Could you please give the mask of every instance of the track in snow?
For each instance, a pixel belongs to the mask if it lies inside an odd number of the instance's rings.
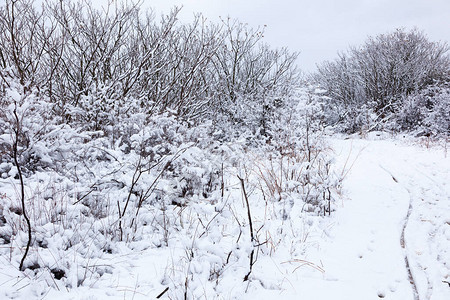
[[[400,244],[403,249],[405,250],[404,253],[404,258],[406,269],[408,276],[408,278],[412,288],[414,296],[414,300],[420,300],[420,299],[415,281],[410,266],[410,264],[406,249],[407,247],[405,239],[405,232],[408,225],[408,222],[412,212],[413,208],[413,199],[411,196],[411,192],[406,188],[405,188],[410,196],[409,206],[407,212],[402,229],[400,240]],[[381,168],[389,174],[392,178],[394,182],[399,183],[398,179],[394,176],[391,172],[381,165],[380,166]]]
[[[324,246],[323,260],[324,268],[331,277],[343,285],[353,285],[352,294],[346,294],[343,286],[335,290],[336,299],[375,299],[380,298],[391,299],[439,300],[450,299],[450,289],[443,284],[450,275],[449,265],[446,261],[450,254],[446,249],[450,243],[448,232],[448,220],[450,216],[450,185],[445,185],[450,179],[450,159],[437,149],[426,149],[416,146],[403,145],[397,141],[337,140],[333,143],[342,165],[349,151],[353,151],[353,159],[358,157],[344,184],[350,198],[336,214],[337,222],[331,244]],[[316,299],[326,299],[320,296]]]

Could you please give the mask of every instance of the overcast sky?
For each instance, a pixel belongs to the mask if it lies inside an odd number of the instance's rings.
[[[411,28],[415,26],[425,32],[432,41],[450,41],[450,0],[144,0],[145,5],[154,8],[157,14],[161,12],[168,12],[173,5],[184,6],[179,19],[188,21],[195,12],[200,12],[209,19],[213,21],[219,20],[219,16],[236,18],[245,23],[249,23],[253,27],[267,25],[265,32],[265,41],[275,47],[287,46],[291,51],[300,52],[299,63],[300,68],[306,71],[314,71],[316,63],[335,58],[337,51],[345,51],[349,46],[361,44],[368,35],[374,35],[391,31],[399,27]]]

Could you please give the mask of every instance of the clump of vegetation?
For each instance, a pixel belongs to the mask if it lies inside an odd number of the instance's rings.
[[[299,74],[295,64],[297,54],[284,49],[272,49],[262,41],[263,33],[234,20],[225,20],[220,24],[207,23],[200,14],[190,24],[182,24],[177,20],[178,8],[159,19],[138,5],[112,4],[103,10],[96,10],[89,2],[50,1],[37,8],[31,0],[7,1],[0,9],[0,185],[6,194],[0,194],[0,243],[9,247],[0,249],[0,253],[30,276],[45,278],[53,288],[63,287],[92,286],[103,275],[111,272],[109,265],[89,263],[123,251],[122,244],[132,251],[147,239],[154,249],[183,242],[186,265],[177,266],[161,280],[174,287],[168,292],[174,299],[195,292],[188,282],[206,280],[209,288],[218,285],[227,265],[250,259],[249,269],[242,274],[242,279],[250,280],[258,255],[270,255],[281,241],[275,236],[287,218],[304,214],[315,216],[330,215],[340,182],[331,170],[331,161],[322,137],[323,123],[315,93],[308,89],[298,90]],[[236,208],[241,199],[232,193],[236,182],[245,190],[247,214],[242,215]],[[268,216],[252,211],[256,207],[266,207],[273,206],[274,227],[265,224]],[[210,248],[216,249],[210,264],[204,268],[191,268],[210,253]],[[255,225],[250,236],[242,234],[251,223]],[[191,241],[188,247],[183,238]]]
[[[405,130],[415,130],[420,134],[448,135],[449,121],[448,114],[442,111],[443,106],[448,108],[448,84],[450,80],[450,65],[449,46],[445,43],[433,42],[429,41],[425,34],[415,29],[409,31],[399,29],[393,32],[371,37],[360,47],[353,47],[345,53],[340,54],[335,61],[325,62],[318,66],[318,70],[314,77],[314,81],[327,91],[324,100],[328,124],[334,125],[339,131],[354,132],[361,130],[379,130],[386,129],[398,131]]]

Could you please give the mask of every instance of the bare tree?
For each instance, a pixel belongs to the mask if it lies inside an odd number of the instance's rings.
[[[326,62],[318,66],[318,71],[314,77],[316,82],[326,89],[335,107],[339,107],[344,110],[353,109],[364,106],[371,109],[376,113],[378,118],[382,119],[398,111],[401,100],[406,96],[421,90],[438,80],[444,80],[450,66],[450,60],[447,54],[449,49],[448,44],[442,43],[430,42],[425,34],[415,29],[408,31],[398,29],[391,33],[370,37],[361,47],[351,47],[347,54],[342,54],[333,62]]]

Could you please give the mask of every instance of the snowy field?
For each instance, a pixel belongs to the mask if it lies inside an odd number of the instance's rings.
[[[76,262],[80,249],[66,251],[65,255],[70,256],[73,251],[73,263],[85,266],[76,272],[69,273],[61,280],[54,279],[50,272],[40,272],[37,277],[31,271],[22,273],[17,268],[18,258],[9,258],[7,246],[3,244],[0,259],[0,299],[156,299],[181,299],[185,297],[192,299],[378,299],[444,300],[450,299],[450,187],[450,155],[442,143],[427,147],[426,143],[409,139],[382,137],[373,134],[364,139],[356,138],[330,138],[329,142],[336,159],[334,170],[345,177],[340,198],[335,203],[331,216],[318,216],[307,213],[295,203],[287,207],[263,201],[256,182],[238,166],[231,168],[225,181],[227,188],[223,203],[197,203],[165,212],[177,222],[164,238],[168,247],[159,244],[161,239],[150,230],[142,230],[142,239],[126,246],[118,242],[110,253],[105,252],[85,261]],[[243,191],[237,176],[248,176],[246,190],[252,212],[254,240],[250,237]],[[249,274],[249,260],[256,247],[252,268]],[[151,211],[141,213],[143,218],[149,217],[150,222]],[[280,212],[289,214],[289,218],[279,217]],[[51,251],[43,251],[41,255],[51,255]]]
[[[299,296],[304,299],[450,299],[450,288],[447,284],[450,272],[450,160],[444,148],[427,149],[423,146],[407,145],[405,141],[387,140],[375,140],[332,140],[340,165],[347,159],[348,153],[352,153],[348,161],[355,162],[344,183],[347,198],[342,204],[330,226],[329,236],[319,242],[320,246],[310,260],[319,261],[324,271],[323,277],[311,278],[297,274],[293,288],[286,293],[294,299]]]
[[[251,28],[251,20],[240,21],[223,14],[224,7],[217,7],[223,17],[216,21],[206,15],[194,14],[186,24],[179,6],[166,12],[147,10],[147,1],[67,1],[6,0],[0,6],[0,299],[343,299],[450,300],[450,165],[449,140],[450,118],[450,48],[445,41],[433,42],[421,29],[403,27],[371,37],[317,66],[315,73],[303,73],[297,64],[300,53],[282,47],[272,48],[265,40],[266,26]],[[283,21],[282,27],[293,27]]]

